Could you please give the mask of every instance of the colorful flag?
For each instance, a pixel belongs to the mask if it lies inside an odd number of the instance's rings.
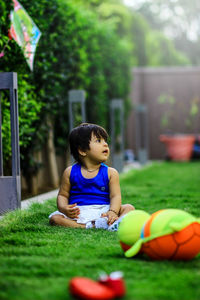
[[[11,13],[11,23],[10,34],[12,37],[22,49],[23,53],[30,68],[32,72],[33,70],[33,65],[35,53],[37,45],[38,42],[41,36],[41,33],[39,29],[36,25],[23,7],[17,0],[13,0],[14,4],[14,9]]]

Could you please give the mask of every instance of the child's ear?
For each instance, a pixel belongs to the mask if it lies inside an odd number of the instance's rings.
[[[84,158],[86,156],[86,152],[80,149],[78,149],[79,155],[83,156]]]

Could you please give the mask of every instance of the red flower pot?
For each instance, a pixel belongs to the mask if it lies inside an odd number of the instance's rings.
[[[166,146],[167,150],[167,154],[169,157],[171,159],[175,161],[189,161],[192,155],[192,151],[195,139],[196,138],[192,135],[188,135],[184,134],[183,135],[179,134],[181,135],[160,135],[160,141],[164,143]]]

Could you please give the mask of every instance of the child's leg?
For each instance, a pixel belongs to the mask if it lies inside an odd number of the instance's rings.
[[[71,220],[61,215],[57,215],[57,214],[51,217],[49,221],[50,225],[57,225],[66,227],[77,228],[84,228],[86,227],[85,224],[78,224],[75,220]]]
[[[74,220],[71,220],[61,215],[53,215],[50,219],[49,221],[50,225],[55,225],[67,227],[76,228],[85,228],[89,229],[92,228],[107,229],[108,227],[107,222],[104,217],[95,221],[89,222],[85,224],[78,223]]]
[[[124,204],[126,205],[122,205],[120,209],[119,216],[119,218],[112,224],[108,227],[108,230],[111,231],[117,231],[120,223],[125,215],[129,212],[135,209],[132,205],[128,204]]]
[[[123,204],[125,205],[121,205],[120,212],[119,213],[119,217],[120,217],[127,214],[129,212],[135,209],[135,207],[130,204]]]

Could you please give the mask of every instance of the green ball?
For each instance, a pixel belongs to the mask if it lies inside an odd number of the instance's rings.
[[[118,234],[119,240],[123,243],[127,245],[133,245],[136,241],[140,239],[140,236],[142,228],[145,222],[150,218],[150,214],[142,210],[134,210],[130,212],[122,219],[118,229]]]

